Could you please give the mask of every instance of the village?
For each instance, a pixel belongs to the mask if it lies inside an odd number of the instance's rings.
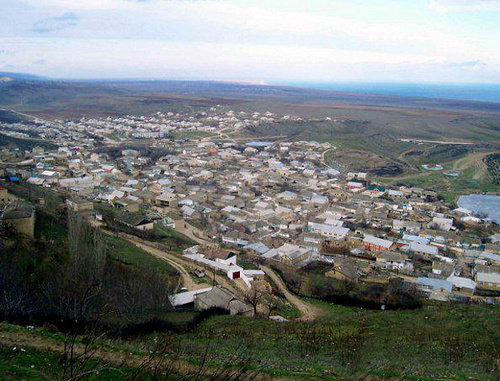
[[[111,210],[116,225],[129,234],[166,229],[186,236],[194,243],[181,253],[184,260],[200,265],[194,277],[207,278],[206,282],[184,287],[171,297],[172,305],[181,307],[193,303],[200,308],[215,306],[231,307],[233,313],[247,313],[253,310],[230,291],[229,286],[243,292],[268,288],[268,266],[279,265],[291,269],[306,269],[314,263],[324,264],[324,276],[347,282],[385,284],[397,278],[427,298],[442,301],[479,301],[497,303],[500,290],[500,234],[482,235],[486,231],[499,231],[492,221],[463,208],[451,208],[433,191],[415,187],[396,186],[388,188],[380,185],[367,173],[345,171],[326,162],[326,154],[336,148],[333,144],[310,141],[286,141],[280,138],[263,140],[240,138],[237,132],[261,124],[272,124],[282,120],[302,120],[297,116],[266,113],[228,111],[220,107],[213,108],[191,114],[158,113],[152,117],[105,118],[47,122],[39,119],[29,123],[5,123],[0,126],[3,135],[52,143],[54,148],[37,145],[33,149],[5,148],[0,150],[0,189],[1,221],[7,221],[28,236],[34,236],[35,207],[18,199],[10,190],[11,185],[24,184],[57,192],[66,196],[68,209],[86,218],[96,226],[106,225],[103,210]],[[227,278],[228,286],[212,281],[210,270]],[[246,266],[249,260],[261,266]]]

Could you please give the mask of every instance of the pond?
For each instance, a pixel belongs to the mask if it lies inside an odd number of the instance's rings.
[[[500,224],[500,196],[492,195],[486,195],[472,194],[470,195],[460,196],[458,202],[458,206],[472,211],[476,214],[486,215],[491,219],[497,224]]]

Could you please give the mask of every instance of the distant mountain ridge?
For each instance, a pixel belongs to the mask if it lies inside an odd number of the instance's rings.
[[[43,80],[47,80],[47,78],[45,77],[27,73],[5,72],[0,72],[0,82],[6,82],[11,81],[16,79],[25,80],[37,80],[41,81]]]

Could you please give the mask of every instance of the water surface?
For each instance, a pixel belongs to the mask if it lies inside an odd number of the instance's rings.
[[[500,196],[492,195],[483,195],[474,194],[461,196],[458,201],[458,206],[466,209],[471,210],[476,214],[486,215],[496,223],[500,225]]]

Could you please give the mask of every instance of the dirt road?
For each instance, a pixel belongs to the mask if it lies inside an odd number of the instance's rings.
[[[488,169],[486,165],[483,161],[484,158],[489,155],[498,151],[492,151],[490,152],[477,152],[471,153],[464,157],[456,161],[453,166],[453,169],[463,171],[471,167],[474,167],[474,172],[473,179],[480,180],[484,179],[488,173]]]
[[[98,367],[105,368],[113,367],[136,368],[140,368],[146,371],[153,370],[154,366],[174,374],[185,376],[191,374],[196,378],[217,379],[218,376],[235,374],[235,370],[230,368],[224,369],[214,367],[202,366],[176,359],[169,360],[166,356],[164,361],[160,362],[159,357],[151,357],[144,355],[134,354],[128,351],[123,351],[113,350],[97,346],[90,348],[86,348],[84,344],[76,343],[73,349],[77,357],[84,356],[88,358],[98,359],[100,363]],[[0,346],[11,348],[15,347],[20,348],[27,347],[42,351],[46,351],[58,354],[64,354],[64,342],[32,333],[2,330],[0,324]],[[261,375],[254,371],[249,371],[237,376],[237,378],[245,380],[269,380],[273,379],[270,375]],[[176,347],[171,349],[175,351]]]
[[[306,302],[290,292],[281,278],[272,270],[266,266],[260,266],[261,268],[269,277],[276,285],[283,294],[287,300],[289,302],[295,306],[301,312],[302,316],[297,320],[302,321],[310,321],[314,320],[319,317],[322,313],[321,309]]]
[[[416,139],[404,138],[398,139],[403,142],[418,143],[440,144],[443,145],[473,145],[476,143],[471,142],[451,141],[428,140]]]
[[[114,233],[104,230],[103,231],[107,234],[113,235],[126,240],[148,253],[169,263],[180,272],[184,287],[191,291],[207,287],[207,283],[196,284],[190,276],[189,270],[194,269],[204,271],[209,279],[215,279],[215,283],[224,287],[239,297],[243,297],[246,291],[241,289],[227,277],[217,274],[213,275],[213,270],[208,267],[183,257],[181,255],[162,250],[147,242],[137,237],[122,233]]]
[[[178,262],[174,260],[165,252],[156,248],[139,241],[140,240],[134,240],[131,238],[126,239],[136,246],[147,252],[152,255],[165,261],[168,263],[178,271],[180,275],[183,287],[190,291],[206,288],[208,284],[196,283],[194,282],[188,270],[187,271],[188,266],[182,265]]]
[[[175,230],[191,239],[193,241],[199,244],[203,245],[212,246],[216,245],[208,239],[201,230],[191,225],[183,219],[178,219],[180,220],[175,220]]]

